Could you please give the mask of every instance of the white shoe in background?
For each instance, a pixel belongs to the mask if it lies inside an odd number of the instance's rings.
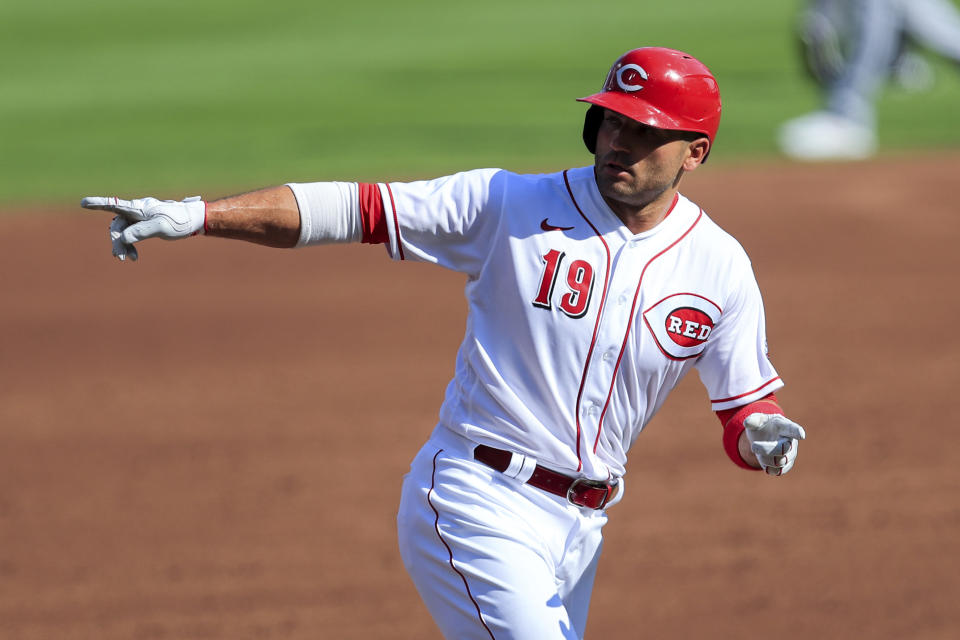
[[[795,160],[814,161],[839,160],[861,160],[872,156],[876,150],[876,137],[872,129],[862,124],[827,111],[818,111],[789,121],[782,125],[778,132],[778,141],[781,151],[787,156]]]

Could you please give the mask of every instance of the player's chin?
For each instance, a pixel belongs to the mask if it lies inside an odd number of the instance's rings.
[[[602,170],[598,172],[597,179],[598,188],[602,195],[609,197],[613,197],[618,199],[632,194],[636,191],[634,180],[632,175],[628,173],[608,171]]]

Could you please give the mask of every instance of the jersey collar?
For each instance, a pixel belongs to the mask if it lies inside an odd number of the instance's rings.
[[[603,235],[614,234],[621,237],[624,241],[639,240],[657,235],[674,229],[687,228],[695,216],[699,214],[699,208],[682,195],[678,193],[670,210],[663,220],[653,228],[638,234],[633,234],[612,210],[601,195],[597,186],[593,165],[569,170],[568,175],[572,193],[582,211]]]

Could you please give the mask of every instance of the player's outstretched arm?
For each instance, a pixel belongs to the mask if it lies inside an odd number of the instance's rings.
[[[300,216],[297,202],[290,187],[278,186],[206,203],[198,196],[180,201],[159,200],[151,197],[130,200],[99,196],[82,198],[81,206],[88,209],[109,211],[117,214],[109,226],[113,253],[120,260],[138,260],[137,242],[156,237],[171,240],[201,234],[238,239],[274,247],[292,247],[297,244],[300,226]]]

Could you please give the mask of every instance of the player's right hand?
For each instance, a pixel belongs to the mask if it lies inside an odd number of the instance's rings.
[[[206,204],[199,195],[181,201],[161,200],[150,197],[132,200],[96,196],[82,198],[81,206],[88,209],[110,211],[117,214],[111,223],[109,232],[113,255],[122,261],[129,258],[134,261],[138,259],[138,252],[134,244],[147,238],[158,237],[169,240],[196,235],[203,232],[205,220]]]

